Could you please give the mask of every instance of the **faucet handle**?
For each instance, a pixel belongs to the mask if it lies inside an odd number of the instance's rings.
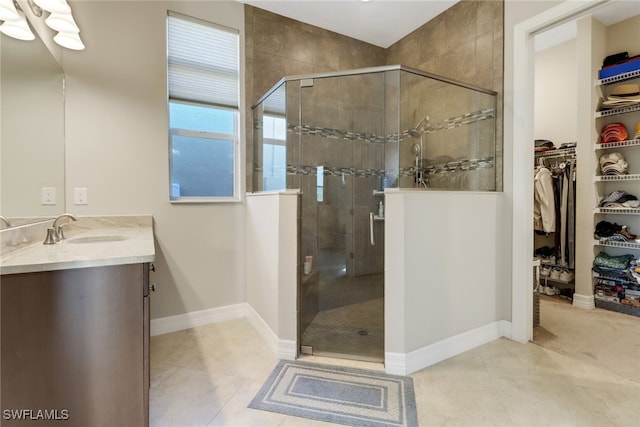
[[[56,233],[54,228],[52,227],[48,227],[46,237],[42,244],[48,245],[55,244],[57,240],[56,237]]]

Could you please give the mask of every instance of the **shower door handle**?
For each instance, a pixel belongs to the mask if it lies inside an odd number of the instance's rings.
[[[374,213],[372,212],[371,211],[369,215],[370,235],[370,242],[371,246],[375,246],[374,231]]]

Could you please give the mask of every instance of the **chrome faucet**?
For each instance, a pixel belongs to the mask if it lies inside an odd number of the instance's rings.
[[[59,241],[65,239],[64,233],[62,227],[68,224],[59,224],[59,222],[65,219],[70,219],[73,221],[78,221],[78,218],[72,214],[68,213],[64,213],[57,217],[54,221],[52,227],[48,228],[46,237],[42,244],[48,245],[53,244]]]
[[[0,220],[5,223],[6,227],[10,227],[11,225],[9,221],[3,216],[0,215]]]

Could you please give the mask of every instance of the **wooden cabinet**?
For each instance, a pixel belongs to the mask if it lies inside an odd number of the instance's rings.
[[[149,354],[149,263],[133,264],[4,275],[0,284],[1,298],[1,370],[2,426],[29,424],[34,421],[19,421],[8,419],[9,411],[32,410],[22,414],[31,417],[42,416],[57,417],[59,424],[78,426],[148,426]]]

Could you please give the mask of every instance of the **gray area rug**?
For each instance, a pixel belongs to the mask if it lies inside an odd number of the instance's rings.
[[[390,375],[380,372],[292,361],[280,361],[261,389],[250,404],[249,408],[264,410],[300,417],[347,425],[374,427],[401,426],[418,426],[413,382],[410,377]]]

